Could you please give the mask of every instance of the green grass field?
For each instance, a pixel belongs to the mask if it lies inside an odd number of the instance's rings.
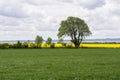
[[[0,80],[120,80],[120,49],[0,49]]]

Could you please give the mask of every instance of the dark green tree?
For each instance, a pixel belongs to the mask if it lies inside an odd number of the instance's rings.
[[[59,31],[57,35],[58,35],[58,38],[64,38],[65,36],[69,36],[71,39],[71,43],[72,41],[77,49],[80,45],[82,41],[85,37],[90,35],[91,33],[92,35],[91,31],[90,31],[88,26],[85,22],[85,21],[77,17],[73,17],[71,16],[66,19],[68,20],[65,20],[61,21],[60,28],[57,30]]]
[[[22,43],[19,41],[17,41],[17,48],[21,48]]]
[[[46,41],[46,44],[51,44],[52,42],[52,38],[48,37]]]
[[[37,35],[35,41],[36,44],[40,44],[44,41],[43,40],[42,36]]]

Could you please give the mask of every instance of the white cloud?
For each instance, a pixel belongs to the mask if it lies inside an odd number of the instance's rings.
[[[21,4],[21,1],[15,0],[9,0],[11,1],[7,0],[1,0],[0,3],[0,15],[7,16],[7,17],[11,17],[20,18],[27,17],[27,15],[24,10],[23,7],[25,5]]]
[[[92,31],[93,35],[92,34],[91,38],[106,38],[119,37],[119,34],[118,36],[120,29],[119,27],[120,23],[120,4],[120,0],[0,0],[0,32],[1,40],[12,39],[26,39],[26,36],[28,37],[27,39],[34,39],[36,35],[41,35],[45,38],[49,37],[49,36],[55,39],[57,39],[57,36],[56,36],[59,25],[61,20],[65,20],[68,16],[75,16],[79,17],[83,19],[87,22],[89,26]]]
[[[92,9],[96,9],[94,8],[100,7],[104,5],[105,5],[105,0],[75,0],[75,4],[77,4],[85,8]]]

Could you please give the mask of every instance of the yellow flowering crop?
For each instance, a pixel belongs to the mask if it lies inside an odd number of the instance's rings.
[[[81,44],[80,47],[84,47],[93,48],[120,48],[120,44],[106,44],[108,43],[104,44],[98,44],[100,43],[96,44],[98,43],[94,44]]]
[[[116,44],[112,43],[111,44],[107,43],[102,44],[104,43],[82,43],[80,46],[80,47],[85,48],[120,48],[120,44]],[[64,44],[56,43],[54,45],[55,48],[65,48],[63,47],[71,48],[76,46],[73,44],[68,43]],[[36,47],[40,48],[51,48],[51,45],[53,44],[37,44],[39,45],[35,44],[28,44],[28,46],[29,48],[34,47],[38,46]]]
[[[65,46],[61,45],[63,44],[57,43],[55,45],[56,48],[63,47]]]

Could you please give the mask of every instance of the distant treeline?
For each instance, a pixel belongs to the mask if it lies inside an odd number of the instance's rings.
[[[26,42],[17,41],[16,43],[1,43],[0,45],[0,49],[19,49],[17,48],[21,49],[25,49],[23,48],[28,49],[34,49],[49,48],[75,48],[75,45],[72,43],[66,43],[62,40],[64,39],[59,39],[57,43],[53,43],[52,40],[52,38],[50,37],[47,38],[47,40],[45,40],[42,38],[42,36],[37,35],[34,41],[36,42],[30,42],[30,40],[29,40]],[[99,42],[89,42],[91,43],[85,42],[81,42],[83,43],[78,46],[81,48],[113,48],[111,47],[116,48],[120,48],[120,43],[114,42],[103,42],[105,43],[101,42],[103,43]],[[44,44],[43,42],[44,41]]]
[[[22,43],[19,41],[16,43],[11,43],[13,44],[9,43],[6,43],[0,44],[0,49],[35,49],[50,48],[75,48],[75,45],[71,43],[50,43],[52,44],[42,43],[37,44],[35,43]],[[83,48],[120,48],[120,43],[83,43],[78,47]]]

